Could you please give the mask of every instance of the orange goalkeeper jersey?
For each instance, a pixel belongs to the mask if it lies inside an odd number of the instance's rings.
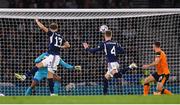
[[[160,57],[160,61],[156,66],[157,73],[160,75],[163,74],[169,74],[170,72],[168,67],[167,58],[165,52],[161,50],[160,52],[156,52],[156,56],[159,56]]]

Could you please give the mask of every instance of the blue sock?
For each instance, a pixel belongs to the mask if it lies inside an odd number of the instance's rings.
[[[53,78],[49,78],[48,80],[49,90],[50,88],[50,93],[53,94],[54,92],[54,83]]]
[[[32,88],[30,87],[26,90],[25,95],[26,96],[28,96],[32,94]]]
[[[34,67],[32,70],[28,71],[26,71],[25,76],[28,77],[32,76],[33,75],[38,71],[38,67]]]
[[[59,81],[55,81],[54,84],[54,92],[55,94],[59,94],[60,86],[61,85]]]
[[[108,81],[104,76],[103,84],[104,88],[103,86],[103,94],[106,95],[107,95],[108,89]]]

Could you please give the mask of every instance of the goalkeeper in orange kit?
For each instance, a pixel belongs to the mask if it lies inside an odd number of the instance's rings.
[[[157,92],[154,92],[154,95],[158,95],[165,94],[172,95],[172,93],[168,90],[162,87],[164,86],[164,85],[167,81],[169,77],[170,73],[168,66],[167,59],[165,52],[161,50],[160,46],[160,42],[155,42],[153,45],[153,49],[155,52],[155,61],[150,64],[145,65],[144,64],[142,68],[145,69],[149,68],[147,67],[155,66],[156,68],[156,72],[155,72],[151,75],[146,78],[145,77],[144,86],[144,95],[148,95],[150,88],[150,84],[148,83],[156,81],[157,83]]]

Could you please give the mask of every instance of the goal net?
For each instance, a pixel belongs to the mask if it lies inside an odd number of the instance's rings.
[[[61,58],[66,62],[73,65],[81,65],[82,70],[67,70],[59,65],[57,74],[62,77],[61,86],[59,94],[64,95],[98,95],[102,94],[103,83],[103,77],[107,70],[105,59],[104,55],[102,53],[92,54],[85,52],[82,45],[84,41],[88,42],[93,47],[97,47],[98,42],[103,41],[102,35],[99,31],[99,27],[102,25],[107,25],[113,34],[113,39],[121,44],[126,51],[126,53],[119,56],[121,68],[127,66],[133,62],[137,63],[140,67],[144,64],[152,62],[154,57],[154,53],[152,49],[152,43],[159,40],[162,44],[162,48],[167,54],[169,66],[171,73],[169,80],[165,86],[175,94],[180,94],[180,27],[180,10],[176,9],[126,9],[114,9],[110,10],[96,9],[75,9],[77,10],[69,9],[70,10],[62,9],[47,10],[39,9],[0,9],[0,93],[11,96],[25,95],[25,90],[31,85],[32,78],[29,78],[25,81],[20,81],[15,78],[14,73],[18,73],[22,74],[26,71],[31,69],[35,64],[34,59],[44,52],[46,52],[48,47],[48,38],[46,34],[39,29],[35,22],[34,18],[37,17],[47,26],[52,22],[56,22],[60,26],[60,30],[66,39],[71,44],[71,48],[66,50],[62,50]],[[135,95],[141,95],[143,92],[143,85],[142,85],[144,78],[154,72],[156,68],[152,68],[145,70],[139,69],[127,72],[122,78],[116,79],[113,78],[109,83],[109,89],[108,93],[112,95],[126,95],[130,94]],[[45,78],[38,85],[35,89],[35,95],[49,95],[49,89]],[[151,83],[151,93],[156,90],[156,83]]]

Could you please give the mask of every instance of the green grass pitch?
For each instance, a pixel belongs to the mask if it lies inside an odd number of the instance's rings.
[[[13,104],[11,103],[18,104],[180,104],[180,95],[166,96],[149,96],[131,95],[110,95],[104,96],[98,95],[100,96],[52,96],[54,97],[46,96],[10,96],[0,97],[0,104]]]

